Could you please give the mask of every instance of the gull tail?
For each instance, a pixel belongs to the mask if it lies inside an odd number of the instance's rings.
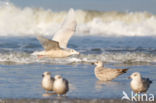
[[[122,69],[122,72],[125,73],[127,72],[129,68],[125,68],[127,69]]]
[[[121,73],[122,74],[127,72],[129,68],[124,68],[126,69],[117,69],[119,73]]]

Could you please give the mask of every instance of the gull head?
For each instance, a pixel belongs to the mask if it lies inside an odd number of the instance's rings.
[[[139,72],[135,72],[131,74],[129,78],[131,78],[133,80],[137,80],[141,79],[141,74]]]
[[[68,49],[70,53],[70,54],[74,55],[78,55],[81,54],[77,51],[73,49]]]
[[[42,77],[51,77],[51,73],[49,72],[44,72],[42,75]]]
[[[97,61],[91,64],[101,67],[102,65],[103,67],[103,62],[101,61]]]
[[[55,75],[54,79],[55,77],[55,80],[62,79],[61,75]]]

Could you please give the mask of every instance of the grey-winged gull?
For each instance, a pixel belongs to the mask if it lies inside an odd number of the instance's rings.
[[[139,72],[136,72],[132,73],[130,77],[128,77],[132,79],[130,83],[131,88],[135,93],[139,93],[146,92],[150,86],[150,84],[153,82],[148,78],[143,78]]]
[[[42,83],[42,88],[44,88],[48,94],[48,91],[53,91],[53,87],[54,79],[55,78],[51,77],[51,73],[49,72],[44,72],[42,75],[43,78],[42,81],[41,85]]]
[[[63,78],[59,75],[57,75],[54,77],[55,79],[54,83],[53,88],[56,93],[57,94],[59,95],[57,96],[64,95],[68,92],[69,88],[68,81],[64,78]]]
[[[109,81],[114,79],[120,75],[127,72],[128,69],[116,69],[108,68],[104,67],[104,65],[102,61],[98,61],[94,63],[91,63],[96,65],[96,66],[94,70],[95,76],[101,81]]]

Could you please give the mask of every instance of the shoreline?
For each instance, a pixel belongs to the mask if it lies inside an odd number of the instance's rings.
[[[136,102],[132,101],[117,99],[88,99],[72,98],[56,98],[52,99],[54,98],[42,99],[36,99],[22,98],[24,99],[20,98],[22,99],[0,99],[0,103],[134,103]],[[149,102],[144,101],[142,102],[137,102],[140,103],[151,103]],[[156,103],[156,100],[152,102],[155,103]]]

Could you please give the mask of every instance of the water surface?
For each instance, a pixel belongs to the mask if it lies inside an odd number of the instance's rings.
[[[131,90],[129,84],[130,80],[128,78],[129,75],[134,72],[140,72],[143,76],[148,77],[153,81],[152,85],[148,91],[150,93],[156,94],[155,90],[156,82],[155,84],[156,78],[155,76],[156,72],[156,65],[155,61],[156,57],[155,55],[156,46],[154,45],[156,42],[155,38],[149,37],[119,37],[121,38],[115,37],[111,37],[87,36],[81,37],[73,36],[69,43],[69,47],[78,50],[81,54],[78,56],[73,56],[61,59],[50,59],[48,58],[38,59],[37,56],[32,55],[33,52],[43,50],[43,49],[38,41],[35,37],[7,37],[1,38],[0,43],[1,46],[0,51],[0,92],[1,90],[0,97],[3,98],[46,98],[42,96],[45,92],[41,86],[41,82],[42,78],[41,76],[44,71],[48,71],[52,73],[52,76],[59,74],[69,80],[70,84],[70,90],[67,94],[68,97],[75,98],[121,98],[123,90],[127,92],[130,96]],[[129,67],[130,69],[127,73],[120,76],[114,80],[109,82],[101,82],[97,80],[94,74],[94,67],[91,63],[97,60],[101,60],[104,62],[106,67],[119,68],[125,68]],[[55,95],[50,97],[52,98],[56,96]]]

